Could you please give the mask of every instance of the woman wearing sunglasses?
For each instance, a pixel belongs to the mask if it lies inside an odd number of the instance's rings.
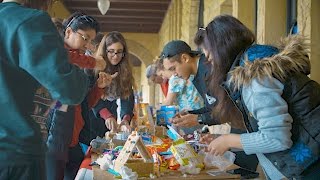
[[[79,135],[85,123],[82,117],[82,105],[66,106],[56,102],[47,122],[49,131],[47,143],[48,150],[47,157],[47,179],[74,179],[81,163],[83,156],[79,142]],[[62,31],[64,41],[66,49],[68,49],[69,57],[70,62],[82,68],[94,69],[98,71],[105,68],[106,64],[103,58],[95,59],[84,54],[87,49],[99,30],[99,25],[95,19],[85,14],[77,12],[73,14],[59,26],[59,22],[55,22],[58,30]],[[103,88],[104,88],[111,83],[113,76],[102,72],[97,79],[98,80],[91,83],[94,84],[89,93],[86,99],[90,108],[98,101],[103,93]]]

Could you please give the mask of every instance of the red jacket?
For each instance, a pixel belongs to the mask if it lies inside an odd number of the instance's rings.
[[[167,96],[169,83],[168,81],[165,82],[160,84],[162,91],[165,97]]]
[[[95,68],[96,64],[96,61],[94,57],[88,56],[84,54],[80,53],[80,51],[75,49],[71,49],[70,47],[65,44],[65,48],[68,49],[68,52],[70,63],[74,64],[82,68],[86,68],[91,69]]]
[[[79,50],[72,49],[65,44],[65,48],[69,50],[68,51],[70,63],[74,64],[80,67],[81,68],[85,68],[92,69],[94,68],[96,64],[96,60],[92,57],[81,53],[80,52]],[[70,146],[71,147],[73,147],[78,144],[79,140],[79,135],[84,125],[84,121],[82,116],[82,112],[81,105],[75,105],[74,124],[72,140]],[[89,108],[92,108],[98,101],[103,93],[104,89],[98,88],[96,84],[90,91],[88,95],[88,102]]]
[[[70,146],[71,147],[73,147],[78,144],[79,140],[79,136],[81,131],[82,130],[84,125],[84,122],[81,111],[82,113],[81,105],[76,105],[75,108],[74,120],[74,124],[72,140]],[[87,98],[88,100],[88,105],[90,110],[93,106],[94,107],[101,97],[101,96],[104,92],[104,89],[99,88],[96,84],[90,91]]]

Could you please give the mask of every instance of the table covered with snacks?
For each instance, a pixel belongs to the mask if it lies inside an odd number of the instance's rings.
[[[202,170],[199,174],[195,175],[184,175],[177,171],[169,171],[165,173],[159,177],[155,177],[155,179],[163,180],[167,180],[188,179],[206,180],[207,179],[240,179],[240,175],[232,174],[230,174],[226,172],[222,172],[220,171],[216,168],[211,168],[213,169],[206,169]],[[93,165],[92,167],[93,175],[93,179],[96,180],[116,179],[115,176],[108,172],[103,170],[97,165]],[[227,169],[235,169],[239,167],[236,165],[232,165]],[[137,179],[150,179],[150,177],[141,177]],[[98,156],[94,153],[93,156],[92,160]]]
[[[221,169],[221,165],[225,162],[218,163],[219,168],[213,165],[207,166],[208,157],[204,158],[204,154],[199,153],[197,149],[188,141],[180,137],[178,139],[166,136],[167,132],[167,129],[161,127],[152,136],[148,133],[134,132],[127,137],[124,137],[120,140],[108,137],[100,138],[93,140],[76,178],[84,180],[89,179],[96,179],[94,180],[104,179],[162,179],[240,179],[240,176],[228,173],[225,171],[232,169],[236,169],[239,167],[230,162]],[[223,161],[225,160],[215,159],[215,161]]]

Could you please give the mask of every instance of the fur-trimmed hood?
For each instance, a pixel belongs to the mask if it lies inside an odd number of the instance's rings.
[[[311,69],[310,62],[308,55],[309,51],[309,47],[306,43],[304,38],[300,35],[294,35],[281,40],[279,45],[274,47],[270,46],[258,45],[254,45],[247,50],[244,54],[242,62],[243,65],[238,66],[229,72],[229,83],[231,83],[235,89],[239,89],[242,86],[248,85],[252,79],[256,78],[260,80],[265,77],[274,77],[283,82],[287,77],[294,73],[300,72],[308,75]],[[271,48],[277,49],[271,53],[271,55],[266,54]],[[253,48],[258,48],[261,50],[257,51]],[[255,53],[260,53],[260,56]]]

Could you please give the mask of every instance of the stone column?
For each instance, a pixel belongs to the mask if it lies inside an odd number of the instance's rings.
[[[184,41],[190,45],[193,50],[195,47],[194,43],[193,42],[194,37],[197,31],[198,21],[199,1],[200,0],[184,0],[182,4],[182,14],[181,12],[182,17],[181,22],[182,20],[181,27],[181,34],[180,39]]]
[[[232,0],[204,0],[204,24],[205,26],[210,22],[214,19],[213,18],[221,14],[227,14],[232,15]]]
[[[297,8],[298,14],[297,12],[298,29],[299,33],[301,33],[309,39],[308,42],[311,43],[311,51],[310,55],[311,63],[311,78],[315,80],[319,83],[320,83],[320,70],[319,72],[320,66],[320,20],[320,1],[318,0],[298,0]]]
[[[257,16],[257,42],[263,44],[273,44],[277,42],[281,37],[285,37],[286,35],[286,15],[287,9],[286,4],[286,0],[260,0],[258,1],[257,2],[258,9]]]
[[[255,10],[255,0],[233,0],[232,2],[232,6],[233,10],[232,11],[232,15],[237,18],[253,32],[255,33],[255,15],[256,17]]]

